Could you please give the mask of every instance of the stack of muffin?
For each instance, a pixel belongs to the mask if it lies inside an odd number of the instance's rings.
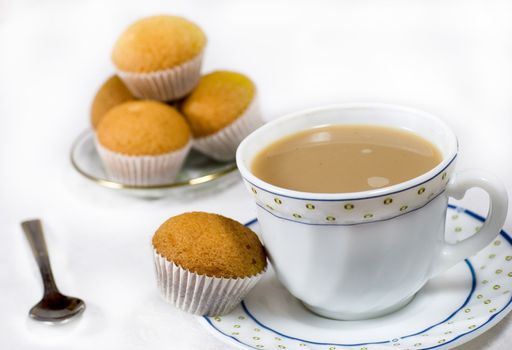
[[[94,99],[91,111],[91,123],[96,132],[96,147],[109,177],[113,180],[130,185],[156,185],[173,182],[192,147],[217,161],[228,161],[234,159],[237,146],[245,136],[263,124],[256,97],[256,88],[253,82],[243,74],[227,71],[216,71],[201,77],[201,65],[206,42],[205,34],[197,25],[181,17],[164,15],[145,18],[132,24],[118,39],[113,50],[112,59],[118,74],[111,77],[101,86]]]

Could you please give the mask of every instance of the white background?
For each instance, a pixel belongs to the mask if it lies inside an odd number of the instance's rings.
[[[208,37],[204,72],[223,67],[248,73],[257,83],[266,120],[304,108],[339,102],[381,102],[403,104],[433,112],[447,121],[459,136],[460,150],[458,169],[479,168],[496,173],[512,191],[512,1],[488,1],[338,0],[334,1],[228,0],[138,1],[0,0],[0,347],[4,349],[96,349],[125,348],[221,349],[227,347],[199,328],[191,317],[178,313],[161,302],[155,289],[149,243],[152,233],[167,217],[184,211],[199,210],[221,213],[244,222],[255,216],[254,206],[240,183],[223,191],[149,201],[120,195],[81,179],[71,167],[67,157],[73,139],[88,126],[89,106],[97,88],[113,70],[109,55],[115,39],[130,22],[147,15],[165,13],[184,15],[202,26]],[[43,217],[55,274],[62,290],[87,300],[88,309],[81,320],[64,328],[48,328],[27,320],[27,309],[39,299],[42,290],[35,265],[18,224],[22,218]],[[509,318],[489,333],[461,348],[466,350],[481,349],[487,342],[490,349],[507,349],[512,339],[512,323]],[[485,214],[485,194],[474,191],[462,203],[467,207]],[[505,228],[512,232],[511,210]]]

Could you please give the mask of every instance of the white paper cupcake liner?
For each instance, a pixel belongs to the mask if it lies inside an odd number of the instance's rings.
[[[102,146],[96,139],[95,142],[96,148],[104,166],[109,179],[127,185],[159,185],[172,182],[176,177],[191,147],[191,142],[179,150],[174,151],[160,155],[150,156],[136,156],[126,155],[109,150]]]
[[[254,276],[242,278],[221,278],[202,275],[189,271],[169,261],[161,255],[153,248],[153,252],[156,271],[157,283],[161,294],[164,299],[178,308],[186,312],[198,315],[219,316],[226,314],[235,308],[260,279],[266,270]]]
[[[132,94],[137,97],[143,99],[151,99],[163,101],[169,101],[181,98],[188,94],[197,84],[200,78],[200,73],[203,55],[202,51],[198,56],[173,68],[146,73],[138,73],[122,71],[118,70],[117,74],[123,81]]]
[[[253,131],[264,124],[258,102],[257,96],[255,96],[252,101],[243,113],[233,123],[213,134],[208,136],[194,139],[193,147],[211,158],[221,161],[227,161],[235,158],[236,150],[242,140]]]

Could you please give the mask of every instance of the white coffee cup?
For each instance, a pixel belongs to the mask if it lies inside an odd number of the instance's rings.
[[[479,171],[454,172],[458,146],[456,136],[443,121],[427,113],[410,108],[378,104],[345,104],[312,109],[291,114],[266,124],[249,135],[240,145],[237,151],[237,164],[246,185],[257,204],[257,214],[265,247],[279,279],[290,293],[302,301],[307,308],[320,315],[337,319],[351,320],[373,318],[396,310],[407,304],[429,279],[479,251],[489,244],[498,234],[505,221],[508,199],[504,186],[490,174]],[[288,135],[317,126],[335,124],[363,124],[393,127],[412,131],[433,143],[441,150],[443,161],[427,173],[397,185],[362,192],[321,194],[295,191],[277,187],[258,178],[251,172],[251,163],[260,150],[266,146]],[[460,199],[471,187],[480,187],[489,194],[490,204],[486,222],[477,234],[456,244],[446,243],[444,236],[448,197]]]

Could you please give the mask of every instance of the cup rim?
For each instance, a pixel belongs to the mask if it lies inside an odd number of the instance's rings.
[[[375,103],[343,103],[311,108],[310,108],[286,114],[265,124],[248,135],[240,144],[237,149],[236,156],[236,162],[239,170],[243,178],[253,186],[267,192],[277,195],[289,198],[305,200],[328,201],[339,201],[365,199],[384,196],[404,191],[420,185],[429,181],[434,178],[450,166],[457,157],[458,147],[458,141],[456,136],[450,127],[441,119],[430,113],[414,108],[391,104]],[[286,123],[290,120],[314,113],[336,110],[354,109],[355,108],[365,108],[379,110],[391,110],[404,112],[414,114],[430,120],[438,124],[444,133],[449,139],[449,150],[438,165],[427,172],[412,179],[394,185],[381,188],[356,192],[334,193],[323,193],[307,192],[288,189],[273,185],[260,179],[253,174],[244,163],[243,155],[247,146],[251,143],[253,138],[262,134],[268,130]]]

